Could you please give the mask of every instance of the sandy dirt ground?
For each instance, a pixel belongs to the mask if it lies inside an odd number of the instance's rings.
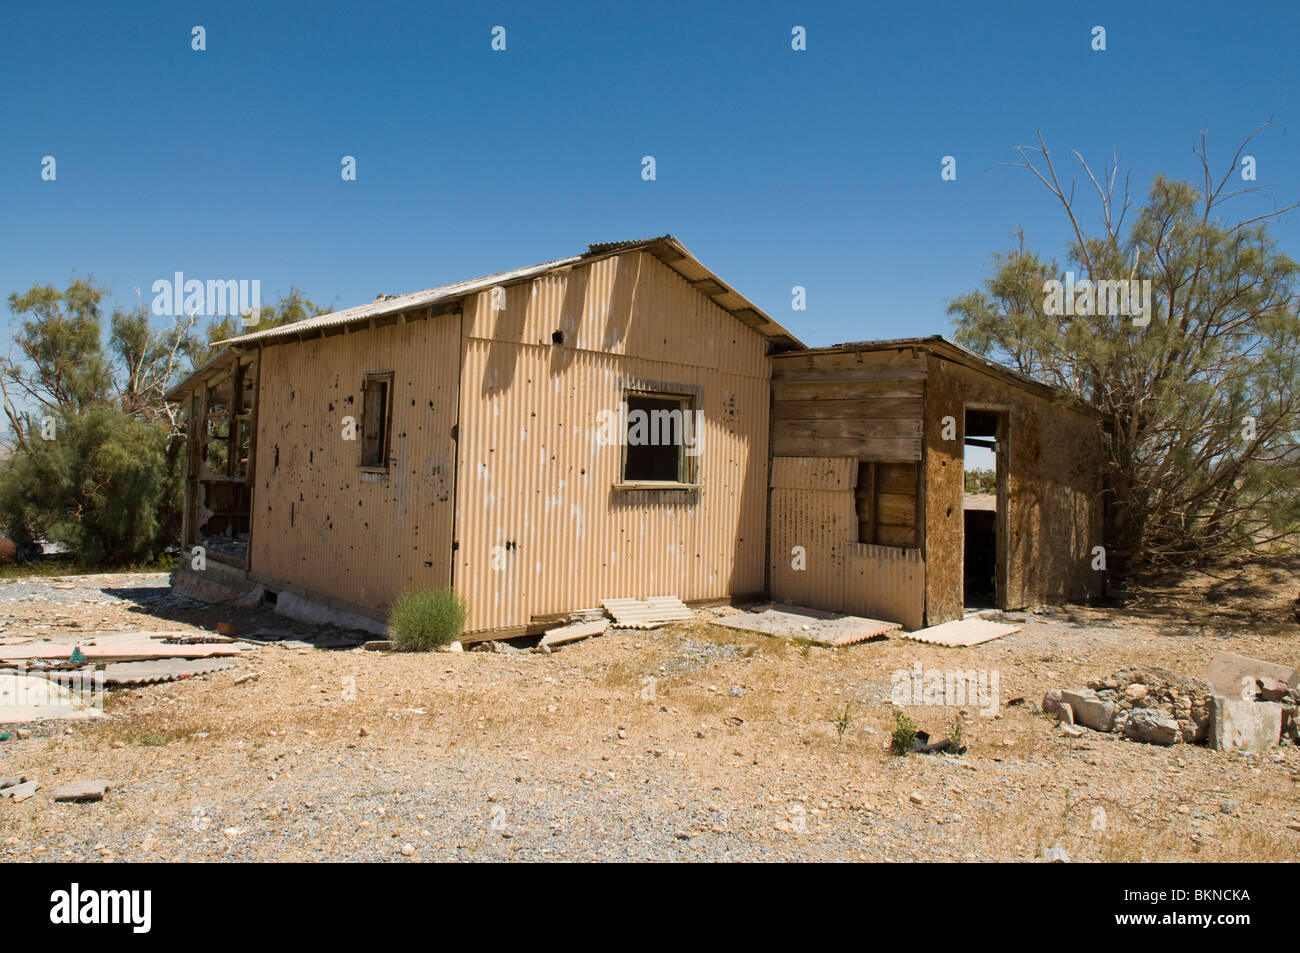
[[[1034,860],[1058,846],[1074,861],[1291,860],[1300,846],[1300,751],[1282,746],[1262,755],[1223,754],[1198,746],[1151,747],[1092,732],[1072,739],[1035,708],[1046,689],[1078,686],[1128,666],[1157,665],[1199,676],[1216,651],[1229,650],[1295,666],[1300,660],[1295,571],[1253,571],[1201,577],[1137,593],[1122,607],[1065,606],[1027,615],[1019,633],[977,647],[946,648],[893,639],[834,649],[715,627],[704,609],[695,623],[650,631],[616,630],[549,655],[521,652],[407,654],[265,645],[216,674],[108,693],[102,721],[36,724],[0,743],[0,775],[35,776],[42,787],[27,801],[0,800],[0,859],[89,861],[860,860],[869,861]],[[165,575],[121,575],[0,582],[0,636],[155,629],[209,631],[227,620],[241,636],[260,631],[345,646],[350,639],[260,611],[203,606],[169,594]],[[970,706],[905,706],[917,725],[941,739],[958,718],[969,750],[963,757],[889,754],[894,676],[919,664],[925,670],[974,671],[997,677],[997,713]],[[53,802],[58,785],[101,777],[112,785],[104,801],[86,804]]]

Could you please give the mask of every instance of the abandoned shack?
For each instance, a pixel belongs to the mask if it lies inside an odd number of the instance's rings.
[[[453,586],[468,604],[470,631],[514,635],[612,597],[672,594],[691,602],[764,593],[770,353],[801,347],[797,340],[707,270],[676,239],[668,238],[593,246],[583,255],[413,294],[382,297],[367,305],[233,338],[224,354],[175,389],[171,397],[188,408],[191,429],[184,548],[205,547],[209,579],[261,586],[270,599],[292,594],[379,621],[403,589]],[[639,411],[677,425],[664,440],[620,439]]]
[[[960,619],[968,607],[1014,609],[1100,594],[1104,575],[1092,569],[1092,547],[1101,543],[1103,492],[1103,432],[1097,412],[1039,383],[938,337],[856,343],[773,356],[770,591],[774,600],[900,622],[909,630]],[[964,457],[968,445],[993,451],[997,490],[992,494],[965,494]]]
[[[411,294],[381,296],[367,305],[241,335],[168,395],[184,410],[189,432],[183,546],[205,554],[195,566],[183,559],[173,584],[203,595],[216,586],[343,615],[378,632],[394,599],[405,589],[453,587],[469,606],[468,640],[532,633],[606,599],[673,595],[694,603],[763,598],[900,622],[910,629],[959,618],[969,606],[1017,607],[1095,593],[1101,583],[1087,559],[1100,534],[1102,433],[1095,412],[938,337],[809,349],[702,265],[675,238],[667,237],[591,246],[582,255]],[[962,449],[969,443],[996,449],[997,493],[966,508]]]

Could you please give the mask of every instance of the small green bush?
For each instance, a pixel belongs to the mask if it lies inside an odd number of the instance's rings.
[[[401,594],[390,611],[389,624],[392,639],[400,651],[427,651],[454,642],[462,632],[467,618],[467,610],[464,602],[450,589],[434,590],[409,590]]]
[[[899,710],[895,709],[894,714],[896,725],[891,737],[891,749],[894,754],[904,756],[909,752],[916,737],[916,726],[906,714]]]

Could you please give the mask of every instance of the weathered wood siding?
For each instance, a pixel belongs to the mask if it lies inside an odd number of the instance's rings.
[[[773,599],[900,622],[910,629],[922,626],[925,567],[920,544],[924,486],[918,470],[914,479],[905,471],[922,460],[926,364],[924,355],[910,348],[898,350],[781,354],[773,358],[773,466],[769,576]],[[813,461],[836,466],[833,482],[823,485],[792,485],[787,481],[823,471]],[[874,508],[855,497],[861,462],[865,467],[863,486],[870,495],[880,491]],[[791,548],[803,545],[808,555],[808,570],[793,570]],[[871,526],[880,545],[859,541]]]

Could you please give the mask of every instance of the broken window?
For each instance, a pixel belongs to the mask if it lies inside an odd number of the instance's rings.
[[[626,414],[623,437],[624,449],[622,483],[664,483],[691,484],[694,474],[693,461],[698,458],[699,438],[699,422],[693,410],[693,400],[690,396],[658,393],[628,392],[625,396]]]
[[[911,462],[889,462],[859,461],[855,498],[858,522],[857,542],[863,543],[908,548],[917,548],[919,463]]]
[[[389,449],[391,374],[367,376],[364,383],[363,396],[363,410],[361,432],[362,442],[361,467],[386,469],[388,465]]]

